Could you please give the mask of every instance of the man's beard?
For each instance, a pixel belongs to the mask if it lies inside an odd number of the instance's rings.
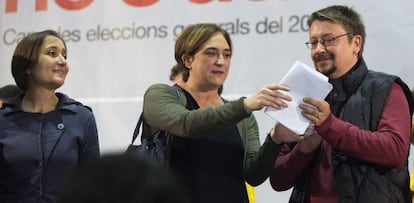
[[[320,67],[319,69],[322,74],[329,77],[329,76],[337,71],[337,67],[336,67],[335,63],[331,63],[333,64],[329,67],[325,68]],[[328,52],[324,53],[326,54],[321,55],[317,55],[314,57],[314,61],[324,60],[328,59],[332,61],[333,62],[335,61],[335,57],[332,53]]]
[[[328,77],[332,74],[336,72],[337,71],[337,67],[333,64],[332,65],[329,69],[325,70],[322,72],[321,73]]]

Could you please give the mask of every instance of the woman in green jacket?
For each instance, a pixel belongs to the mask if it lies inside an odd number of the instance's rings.
[[[226,101],[219,95],[218,90],[227,77],[229,70],[232,53],[232,44],[229,34],[217,24],[193,24],[182,31],[176,40],[175,51],[176,66],[183,72],[183,83],[174,87],[163,84],[156,84],[149,87],[144,96],[144,117],[155,136],[160,130],[172,134],[173,140],[170,150],[169,165],[172,171],[182,178],[190,193],[193,202],[248,202],[244,181],[251,185],[256,186],[264,182],[268,176],[280,150],[280,143],[297,141],[301,138],[296,135],[276,140],[273,135],[273,129],[261,146],[260,143],[258,126],[252,112],[268,106],[278,109],[287,107],[287,102],[292,99],[280,91],[289,91],[288,87],[281,85],[268,85],[262,88],[254,95],[233,101]]]

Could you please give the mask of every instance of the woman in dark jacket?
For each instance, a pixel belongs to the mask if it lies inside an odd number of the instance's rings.
[[[11,100],[5,102],[0,110],[0,202],[22,202],[26,203],[37,202],[43,202],[48,203],[57,202],[58,193],[66,175],[77,167],[80,163],[89,159],[99,157],[99,148],[97,131],[95,119],[91,109],[61,93],[54,92],[63,85],[68,71],[68,66],[66,61],[67,49],[65,42],[55,31],[46,30],[44,31],[30,34],[21,40],[15,50],[12,61],[12,74],[17,84],[24,93]]]

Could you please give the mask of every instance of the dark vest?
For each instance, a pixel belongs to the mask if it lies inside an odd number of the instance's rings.
[[[372,164],[347,155],[346,153],[336,150],[332,150],[332,157],[333,171],[339,202],[374,202],[378,203],[385,202],[411,202],[411,194],[409,190],[408,155],[404,166],[397,168],[388,168]],[[352,76],[356,80],[350,80],[346,83],[341,83],[344,85],[345,99],[339,99],[338,101],[330,102],[332,111],[340,119],[351,123],[363,129],[376,131],[382,112],[383,106],[394,82],[398,83],[403,89],[410,107],[411,116],[413,111],[414,102],[409,89],[405,83],[398,77],[378,72],[368,71],[363,59],[347,74]],[[296,183],[289,202],[296,203],[303,202],[307,202],[308,198],[306,193],[309,176],[309,173],[304,173]],[[355,86],[354,90],[348,86]]]

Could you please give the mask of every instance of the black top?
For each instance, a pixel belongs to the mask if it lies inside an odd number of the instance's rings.
[[[248,202],[247,195],[242,173],[243,165],[244,147],[236,125],[233,125],[223,130],[219,130],[212,132],[208,132],[207,135],[199,139],[191,139],[175,136],[171,153],[170,166],[172,170],[181,177],[188,188],[192,197],[192,202],[197,203],[205,202],[208,203],[225,202],[240,203]],[[184,90],[187,98],[187,109],[193,110],[200,108],[192,96]]]

